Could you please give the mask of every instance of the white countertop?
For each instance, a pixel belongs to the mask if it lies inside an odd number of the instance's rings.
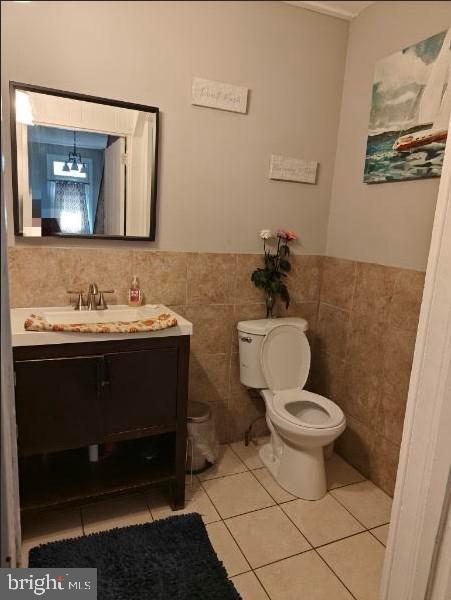
[[[24,321],[32,314],[41,315],[49,311],[62,311],[73,310],[74,317],[74,322],[80,322],[76,317],[83,313],[74,310],[73,307],[36,307],[11,309],[12,347],[25,346],[46,345],[70,343],[79,343],[134,339],[192,335],[193,331],[193,324],[164,305],[145,305],[144,308],[155,311],[155,316],[162,313],[169,313],[177,318],[177,326],[153,332],[125,333],[87,333],[65,332],[48,332],[28,331],[24,330]],[[108,320],[108,309],[104,311],[98,311],[99,321]],[[111,305],[110,309],[127,309],[126,305]]]

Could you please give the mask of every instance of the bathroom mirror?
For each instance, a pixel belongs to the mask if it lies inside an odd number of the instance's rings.
[[[10,82],[12,157],[15,234],[23,236],[50,236],[119,239],[155,240],[156,218],[158,140],[158,108],[49,89],[30,85]]]

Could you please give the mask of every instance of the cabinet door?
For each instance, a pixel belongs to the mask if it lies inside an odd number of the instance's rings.
[[[105,392],[102,397],[102,419],[106,437],[126,433],[128,438],[134,431],[137,437],[140,431],[153,428],[170,429],[175,429],[176,419],[177,373],[178,353],[176,348],[156,348],[156,349],[105,355],[105,377],[104,386]]]
[[[100,435],[99,406],[98,400],[100,391],[100,369],[101,363],[99,357],[78,357],[72,358],[20,361],[15,362],[16,388],[16,413],[18,426],[19,448],[20,454],[25,455],[82,447],[98,442]]]

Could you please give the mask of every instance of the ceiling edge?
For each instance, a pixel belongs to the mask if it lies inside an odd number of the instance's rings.
[[[329,6],[325,6],[322,2],[310,1],[296,1],[282,0],[284,3],[316,12],[339,18],[350,21],[356,16],[348,11],[342,8]]]

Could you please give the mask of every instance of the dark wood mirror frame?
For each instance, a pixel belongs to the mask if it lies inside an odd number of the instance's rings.
[[[150,207],[150,226],[149,236],[128,236],[93,234],[51,233],[50,237],[69,238],[98,239],[106,239],[140,241],[155,241],[156,233],[158,173],[159,129],[159,108],[150,106],[82,94],[33,85],[10,81],[9,87],[10,98],[11,158],[13,197],[14,231],[16,236],[24,237],[20,227],[17,157],[16,116],[16,90],[37,93],[106,105],[152,113],[155,115],[155,144],[152,161],[149,167],[152,171]]]

